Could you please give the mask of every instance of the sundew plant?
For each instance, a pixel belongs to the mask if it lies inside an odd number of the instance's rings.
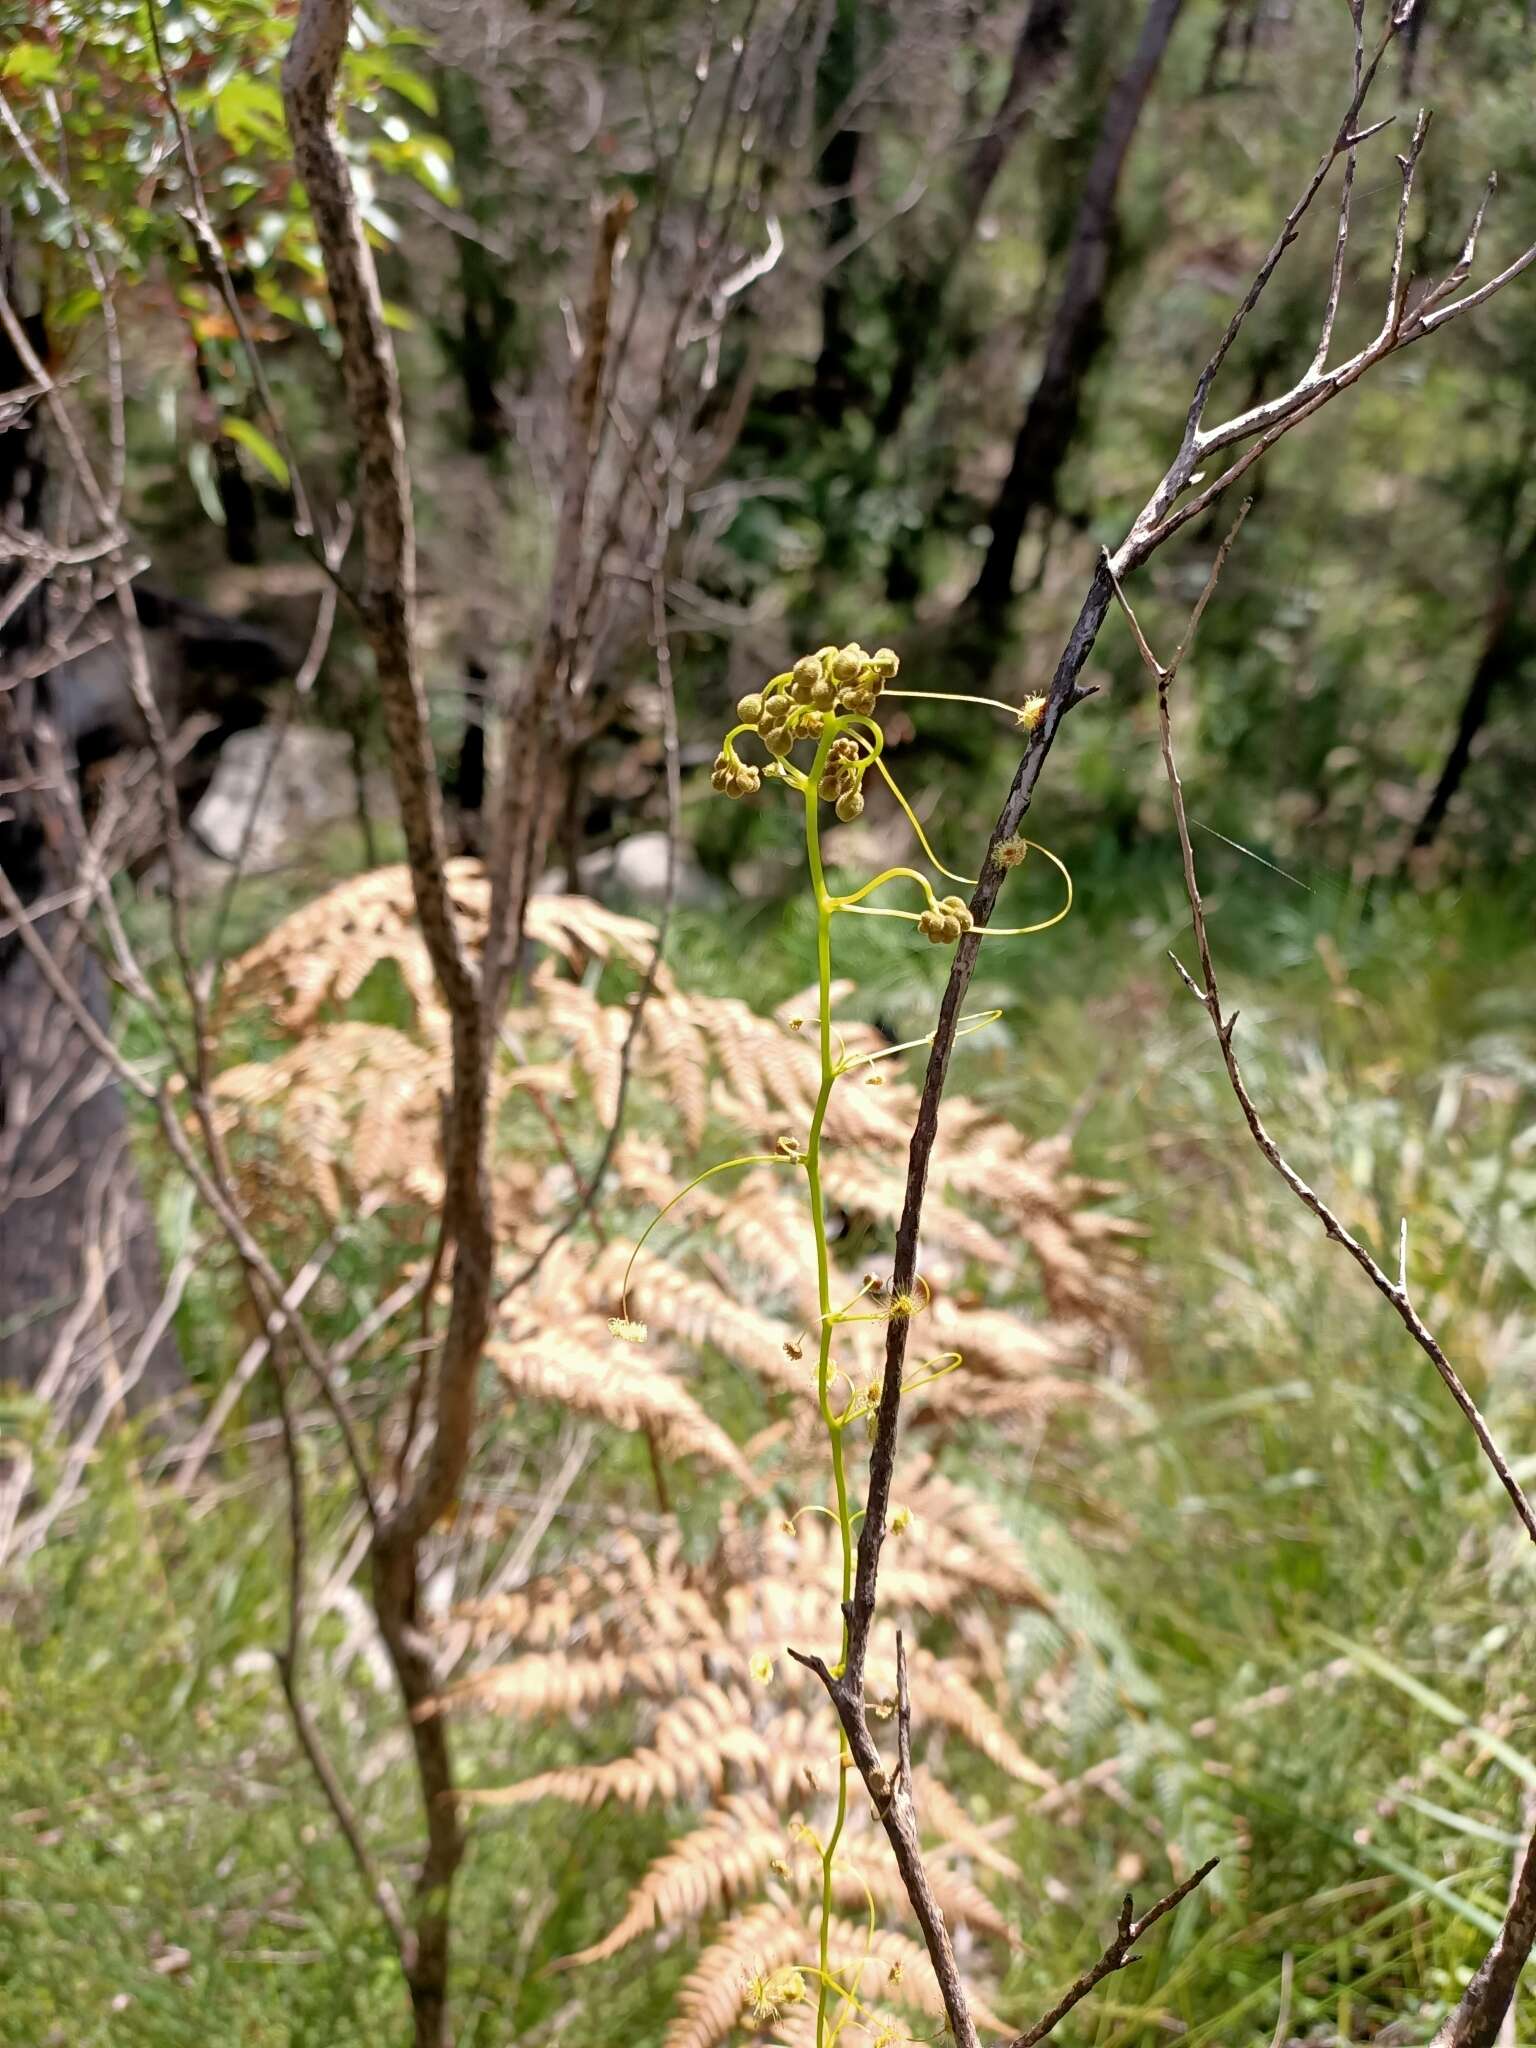
[[[871,653],[852,643],[807,654],[737,704],[738,721],[725,736],[710,779],[716,792],[740,800],[774,781],[802,799],[807,873],[815,905],[819,1086],[806,1135],[785,1134],[774,1153],[742,1155],[708,1167],[659,1212],[636,1245],[636,1256],[657,1223],[701,1181],[737,1168],[773,1163],[803,1172],[813,1234],[818,1304],[815,1391],[830,1463],[831,1504],[813,1503],[799,1512],[828,1514],[837,1526],[841,1555],[842,1638],[830,1672],[840,1677],[847,1659],[858,1525],[864,1511],[851,1505],[844,1440],[852,1427],[873,1427],[881,1385],[861,1386],[838,1360],[837,1332],[851,1324],[916,1319],[931,1302],[931,1290],[920,1274],[911,1291],[897,1292],[870,1274],[850,1300],[835,1304],[823,1178],[823,1137],[833,1090],[851,1076],[876,1082],[876,1066],[930,1043],[931,1035],[871,1050],[850,1051],[832,1025],[834,924],[839,915],[904,919],[933,945],[952,946],[973,929],[972,913],[959,895],[939,896],[922,868],[895,864],[843,893],[830,885],[821,841],[823,804],[845,825],[862,816],[872,776],[900,806],[931,869],[949,881],[973,888],[976,882],[942,864],[886,761],[880,706],[895,698],[962,702],[1006,712],[1024,730],[1034,730],[1044,712],[1044,698],[1029,698],[1017,709],[990,698],[896,689],[900,658],[887,647]],[[830,2048],[850,2015],[867,2016],[855,1972],[835,1973],[831,1955],[836,1861],[848,1814],[851,1754],[846,1736],[840,1740],[835,1811],[824,1835],[802,1826],[801,1837],[820,1859],[819,1951],[814,1964],[787,1966],[754,1978],[747,1987],[748,2007],[761,2019],[816,1992],[816,2048]],[[1056,856],[1023,837],[1000,843],[993,856],[1004,869],[1019,867],[1033,850],[1059,870],[1066,894],[1054,915],[1027,926],[988,926],[982,938],[1024,938],[1058,923],[1072,908],[1071,877]],[[964,1367],[961,1352],[950,1350],[917,1361],[902,1380],[905,1394]],[[646,1328],[629,1316],[627,1298],[610,1327],[620,1339],[643,1342]],[[870,900],[893,887],[919,896],[921,909]],[[996,1021],[1001,1012],[987,1009],[961,1017],[962,1034]],[[738,742],[754,738],[767,752],[762,765],[743,759]],[[796,749],[812,749],[808,766],[796,764]]]

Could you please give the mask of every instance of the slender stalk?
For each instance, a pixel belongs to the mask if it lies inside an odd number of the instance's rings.
[[[819,835],[819,786],[838,727],[836,719],[827,718],[803,789],[806,852],[816,902],[820,1083],[809,1130],[804,1161],[815,1243],[819,1320],[817,1380],[818,1403],[830,1448],[841,1551],[841,1600],[845,1615],[838,1668],[845,1664],[848,1646],[846,1611],[852,1595],[853,1539],[843,1443],[844,1420],[833,1411],[831,1349],[835,1324],[820,1159],[822,1131],[839,1068],[833,1053],[831,1017],[831,923],[835,905],[826,885]],[[847,1818],[849,1754],[845,1737],[840,1735],[837,1802],[834,1824],[823,1847],[816,2039],[818,2048],[826,2048],[829,1997],[832,1986],[830,1951],[835,1856]]]

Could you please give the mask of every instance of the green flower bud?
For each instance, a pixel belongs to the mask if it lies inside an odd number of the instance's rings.
[[[757,727],[762,719],[764,708],[764,698],[761,694],[749,693],[739,700],[736,708],[739,720],[746,725]]]
[[[871,664],[880,680],[892,680],[899,672],[900,665],[899,658],[894,651],[887,647],[882,647],[875,652],[871,659]]]
[[[807,655],[802,657],[795,663],[792,673],[792,681],[803,684],[808,689],[821,679],[822,671],[820,657]]]
[[[823,711],[831,710],[835,704],[837,692],[834,685],[824,678],[820,678],[811,688],[809,700],[812,706]]]
[[[843,823],[851,823],[863,813],[865,800],[861,791],[856,787],[843,793],[836,801],[836,814]]]
[[[760,736],[764,745],[773,757],[781,759],[789,754],[794,743],[793,736],[785,725],[777,724],[771,727],[760,728]]]
[[[854,683],[858,676],[861,665],[856,648],[851,646],[836,653],[831,663],[831,675],[836,682],[844,685]]]

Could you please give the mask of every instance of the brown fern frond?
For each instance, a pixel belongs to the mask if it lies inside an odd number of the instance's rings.
[[[702,1954],[679,1988],[676,2010],[664,2037],[663,2048],[721,2048],[742,2019],[747,1981],[755,1972],[765,1975],[815,1954],[800,1918],[779,1902],[767,1902],[731,1920]]]
[[[914,1797],[925,1836],[931,1838],[930,1857],[962,1855],[1008,1881],[1015,1882],[1022,1876],[1018,1863],[995,1845],[994,1836],[1009,1831],[1014,1823],[1008,1815],[989,1823],[979,1823],[939,1776],[919,1764],[914,1773]]]
[[[603,961],[618,960],[643,973],[651,969],[656,937],[655,929],[647,920],[620,914],[584,896],[538,893],[530,898],[525,919],[525,932],[533,942],[543,945],[579,970],[584,956]],[[656,987],[665,996],[674,986],[669,972],[663,964],[656,969]],[[480,912],[482,930],[488,907]]]
[[[708,1111],[709,1052],[706,1040],[694,1017],[692,1001],[687,997],[675,994],[651,999],[643,1016],[643,1053],[646,1072],[662,1087],[669,1104],[680,1118],[689,1147],[697,1148],[704,1134]]]
[[[679,1699],[659,1717],[651,1743],[606,1763],[557,1769],[505,1787],[485,1788],[464,1795],[469,1802],[493,1806],[521,1805],[548,1798],[589,1807],[615,1803],[641,1808],[686,1797],[720,1800],[733,1773],[746,1785],[761,1781],[773,1768],[776,1737],[753,1726],[750,1702],[741,1694],[707,1683],[696,1694]]]
[[[493,1341],[486,1352],[507,1387],[516,1397],[551,1402],[628,1431],[647,1430],[661,1455],[672,1460],[696,1455],[733,1476],[750,1494],[759,1491],[759,1483],[731,1437],[709,1417],[650,1347],[620,1345],[613,1339],[605,1321],[577,1317],[561,1332],[515,1341]]]
[[[1056,1781],[1052,1774],[1027,1756],[1011,1735],[999,1714],[973,1685],[955,1660],[936,1657],[920,1648],[909,1655],[914,1710],[927,1722],[949,1728],[1012,1778],[1044,1790],[1055,1789]],[[879,1672],[877,1681],[872,1667],[871,1686],[888,1695],[894,1695],[894,1669]]]
[[[573,1714],[635,1694],[664,1698],[686,1692],[704,1682],[708,1663],[707,1652],[695,1646],[605,1651],[583,1658],[543,1652],[462,1680],[430,1702],[431,1713],[457,1711],[472,1705],[494,1713],[530,1720],[548,1714]]]
[[[643,1249],[635,1258],[628,1283],[631,1309],[650,1325],[698,1348],[714,1348],[769,1385],[806,1395],[814,1394],[814,1370],[789,1358],[785,1347],[803,1334],[798,1327],[771,1316],[730,1293],[708,1275],[685,1272],[666,1257]],[[594,1261],[594,1278],[601,1296],[617,1301],[629,1258],[628,1247],[616,1243]]]
[[[521,1032],[546,1031],[556,1034],[571,1064],[588,1083],[596,1116],[605,1127],[616,1121],[624,1045],[628,1034],[628,1021],[622,1009],[601,1003],[592,990],[541,967],[533,974],[531,986],[537,1008],[520,1014],[514,1023]]]
[[[581,1562],[533,1579],[514,1591],[455,1604],[454,1619],[470,1623],[472,1640],[544,1648],[611,1647],[643,1628],[668,1641],[686,1640],[699,1633],[699,1619],[690,1614],[681,1630],[664,1626],[690,1594],[677,1564],[681,1538],[674,1529],[649,1546],[628,1530],[615,1534],[611,1558]]]
[[[943,1476],[927,1453],[916,1449],[908,1454],[902,1474],[901,1503],[915,1520],[921,1554],[926,1564],[956,1581],[959,1588],[991,1593],[1012,1606],[1048,1606],[1025,1546],[1001,1522],[998,1514],[974,1493]]]
[[[840,1848],[834,1866],[834,1889],[839,1902],[856,1913],[864,1910],[871,1899],[879,1914],[900,1918],[910,1912],[910,1900],[883,1838],[859,1847]],[[964,1924],[979,1932],[1008,1943],[1017,1937],[1002,1913],[978,1886],[954,1870],[935,1864],[928,1871],[932,1893],[950,1925]],[[808,1861],[800,1873],[811,1890],[820,1891],[820,1864]]]
[[[784,1852],[784,1828],[780,1817],[757,1794],[729,1794],[703,1821],[654,1862],[631,1893],[623,1916],[600,1942],[564,1960],[561,1969],[610,1957],[650,1930],[698,1920],[728,1907],[735,1896],[751,1894]]]

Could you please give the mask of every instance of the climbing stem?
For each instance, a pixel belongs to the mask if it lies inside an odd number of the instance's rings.
[[[841,1597],[845,1612],[838,1666],[841,1670],[848,1651],[847,1609],[852,1597],[854,1546],[843,1442],[844,1419],[832,1407],[832,1340],[835,1326],[825,1208],[821,1179],[821,1140],[831,1096],[841,1064],[834,1054],[831,1015],[831,922],[837,905],[826,886],[819,834],[819,790],[839,721],[826,719],[804,790],[806,851],[816,906],[817,936],[818,1034],[820,1081],[803,1159],[813,1226],[818,1289],[819,1341],[817,1372],[818,1406],[828,1438],[841,1550]],[[850,1758],[845,1739],[840,1735],[836,1816],[823,1848],[816,2039],[817,2048],[829,2048],[828,2009],[834,1980],[830,1967],[830,1936],[833,1910],[835,1858],[847,1817]]]

